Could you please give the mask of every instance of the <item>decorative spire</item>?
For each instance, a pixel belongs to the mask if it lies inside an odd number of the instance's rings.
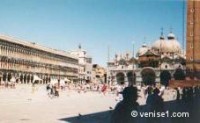
[[[170,33],[172,33],[173,29],[170,25]]]
[[[161,34],[160,39],[164,40],[163,30],[164,30],[162,26],[161,30]]]
[[[119,58],[118,57],[117,52],[115,55],[115,59]]]
[[[168,36],[168,40],[175,39],[175,36],[172,32],[173,28],[171,26],[170,28],[170,32]]]
[[[142,47],[147,47],[146,43],[144,42],[143,41]]]
[[[107,58],[108,57],[107,59],[109,63],[110,61],[110,45],[107,46],[108,50],[107,48],[107,56],[108,54]]]
[[[129,53],[127,51],[126,53],[126,59],[130,58],[129,57]]]
[[[80,49],[82,48],[80,43],[78,46],[79,50]]]

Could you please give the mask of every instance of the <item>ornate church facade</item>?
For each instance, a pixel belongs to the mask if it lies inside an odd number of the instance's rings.
[[[177,68],[184,69],[185,71],[186,62],[186,58],[180,44],[173,33],[171,31],[167,36],[166,40],[162,33],[159,39],[155,41],[152,45],[153,46],[148,46],[144,43],[140,49],[138,50],[135,58],[129,53],[127,53],[123,55],[118,55],[116,54],[114,59],[113,60],[108,62],[107,67],[108,65],[108,83],[116,83],[120,84],[127,83],[132,84],[141,83],[142,79],[141,73],[146,69],[148,69],[153,70],[151,71],[155,73],[156,78],[156,82],[160,82],[160,74],[165,70],[169,71],[172,77],[174,73]]]

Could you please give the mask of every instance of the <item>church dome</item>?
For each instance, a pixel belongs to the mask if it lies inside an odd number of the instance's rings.
[[[138,49],[137,56],[140,56],[146,53],[149,49],[145,43],[144,43],[140,49],[139,50]]]
[[[163,38],[161,38],[157,40],[153,43],[152,48],[152,49],[157,50],[163,52],[169,52],[170,49],[168,41],[167,41]]]
[[[175,35],[171,32],[170,32],[167,37],[168,37],[168,40],[173,39],[175,39]]]
[[[180,44],[176,39],[174,34],[173,33],[169,33],[166,41],[163,37],[160,37],[160,39],[155,41],[153,45],[152,44],[152,49],[166,53],[179,53],[181,52],[181,48]]]
[[[181,53],[181,47],[180,43],[176,40],[175,35],[173,33],[169,33],[168,36],[168,43],[170,50],[170,52],[177,53]]]

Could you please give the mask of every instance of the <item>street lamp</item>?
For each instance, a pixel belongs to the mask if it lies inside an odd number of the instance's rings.
[[[133,65],[133,70],[134,68],[134,48],[135,42],[133,40],[132,45],[132,49],[133,47],[132,51],[133,49],[132,53]]]
[[[133,71],[132,69],[133,72],[132,73],[132,78],[133,84],[137,84],[135,82],[136,78],[134,77],[136,77],[134,71],[134,48],[135,42],[133,40],[132,45],[133,50],[132,53],[132,63],[133,61],[132,66]]]

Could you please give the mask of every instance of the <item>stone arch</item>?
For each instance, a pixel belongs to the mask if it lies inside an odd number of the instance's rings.
[[[31,79],[31,77],[29,73],[27,76],[27,83],[29,83]]]
[[[43,80],[43,84],[46,84],[47,82],[47,75],[44,75]]]
[[[136,84],[135,81],[136,77],[135,79],[135,73],[131,71],[127,73],[127,78],[129,85],[133,85]]]
[[[23,83],[23,74],[21,74],[19,80],[20,78],[20,82]]]
[[[171,73],[167,70],[163,70],[162,72],[161,70],[160,77],[160,81],[162,85],[168,86],[169,82],[170,79],[171,81]]]
[[[45,84],[49,83],[48,82],[48,76],[46,76],[45,80]]]
[[[177,68],[174,73],[173,76],[175,80],[185,80],[186,75],[184,70],[180,68]]]
[[[26,82],[27,84],[27,75],[25,74],[23,78],[25,84]]]
[[[124,84],[125,82],[125,77],[124,73],[121,72],[116,74],[117,83],[120,84]]]
[[[46,82],[46,76],[44,74],[42,77],[42,84],[45,84]]]
[[[7,73],[4,73],[3,76],[3,81],[5,82],[7,79]]]
[[[10,81],[12,77],[11,73],[8,73],[7,79],[10,83]]]
[[[0,84],[1,86],[1,82],[3,78],[3,74],[4,73],[0,72]]]
[[[155,84],[156,74],[153,68],[151,67],[147,67],[143,68],[141,72],[142,82],[146,85],[154,85]]]
[[[32,74],[31,76],[31,80],[30,78],[31,82],[32,84],[33,82],[34,76]]]

